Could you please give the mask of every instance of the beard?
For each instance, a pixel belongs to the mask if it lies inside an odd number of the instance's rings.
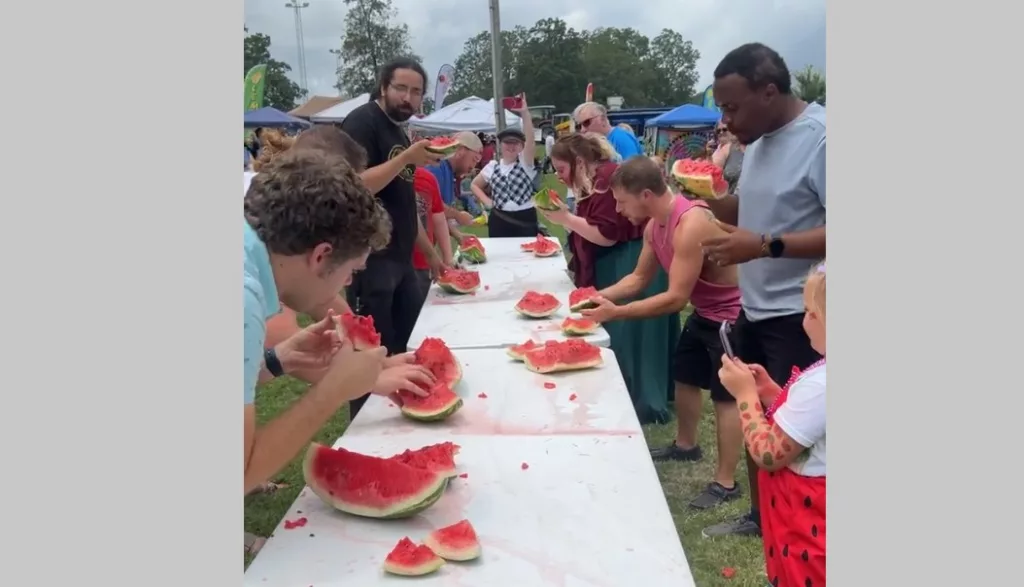
[[[415,110],[409,103],[393,103],[385,99],[385,113],[393,120],[400,123],[409,120],[415,112]]]

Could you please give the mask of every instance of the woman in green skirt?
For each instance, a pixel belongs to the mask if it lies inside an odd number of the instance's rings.
[[[552,212],[540,211],[548,220],[567,228],[570,254],[569,267],[576,287],[594,287],[600,290],[616,283],[634,270],[642,248],[644,225],[635,225],[616,212],[616,206],[609,180],[617,167],[615,151],[603,136],[574,134],[558,140],[552,150],[551,159],[559,180],[574,192],[576,199],[575,214],[564,208]],[[673,387],[671,373],[671,354],[680,332],[679,316],[666,316],[646,319],[604,323],[640,423],[664,423],[672,419],[667,400]],[[659,275],[642,294],[642,298],[666,291],[668,277],[660,270]]]

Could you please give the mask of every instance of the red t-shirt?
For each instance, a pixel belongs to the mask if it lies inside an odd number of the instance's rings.
[[[416,196],[417,213],[426,231],[428,239],[433,245],[436,241],[431,217],[435,214],[443,214],[445,210],[438,183],[434,175],[422,167],[416,167],[413,185]],[[428,269],[425,255],[420,251],[418,247],[414,247],[413,256],[413,262],[414,268],[424,270]]]

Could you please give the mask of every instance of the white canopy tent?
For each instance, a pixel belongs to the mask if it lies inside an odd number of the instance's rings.
[[[330,107],[309,117],[312,122],[320,123],[341,122],[350,113],[358,107],[369,102],[369,93],[364,93],[355,97]]]
[[[423,133],[446,133],[464,131],[491,133],[496,132],[493,100],[486,100],[476,97],[469,97],[446,106],[423,118],[417,119],[410,119],[409,124],[411,128]],[[521,128],[521,121],[518,115],[505,110],[506,126],[510,128]]]

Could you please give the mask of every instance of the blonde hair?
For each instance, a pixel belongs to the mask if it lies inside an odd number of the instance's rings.
[[[295,142],[295,138],[287,136],[277,130],[271,129],[264,129],[260,136],[260,142],[261,146],[259,155],[252,163],[253,171],[258,172],[269,164],[274,158],[290,149]]]
[[[824,319],[826,312],[826,282],[825,261],[823,260],[820,264],[816,264],[810,273],[804,288],[810,303],[808,309]]]
[[[569,163],[573,180],[570,186],[576,196],[577,201],[583,200],[590,196],[594,189],[592,179],[589,175],[589,165],[613,160],[617,155],[614,149],[605,137],[597,133],[578,133],[563,137],[556,142],[552,149],[551,158]],[[576,160],[580,160],[585,164],[578,166]]]

